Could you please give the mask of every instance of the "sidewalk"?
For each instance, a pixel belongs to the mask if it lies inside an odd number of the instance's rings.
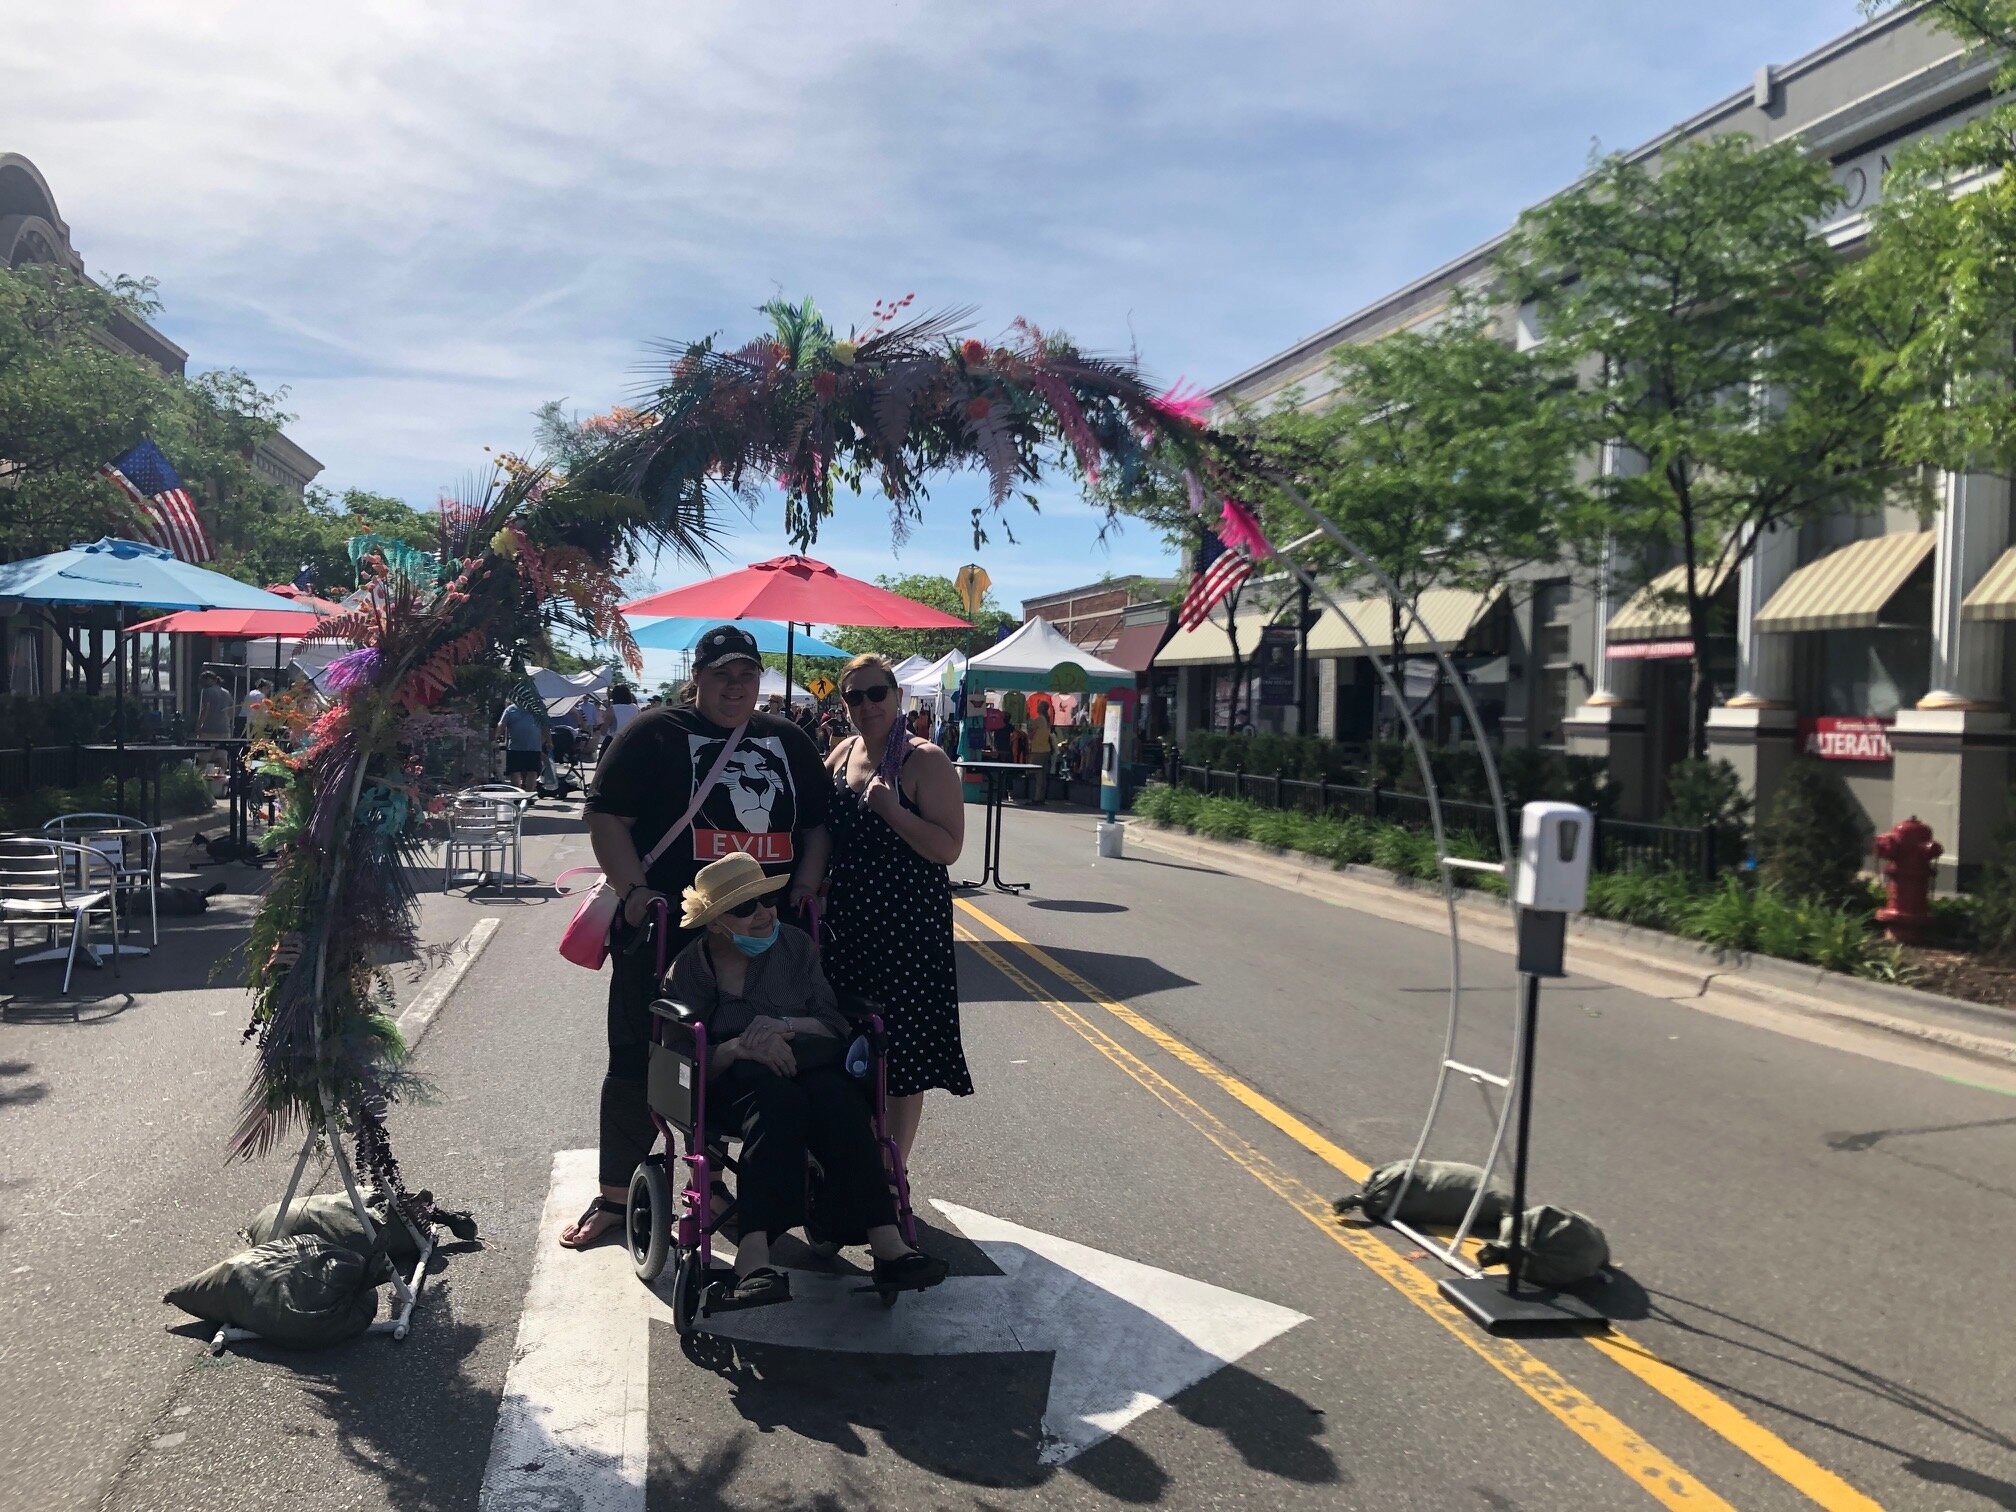
[[[1792,1017],[1862,1034],[1876,1033],[2005,1072],[2016,1072],[2016,1015],[1902,986],[1872,982],[1758,955],[1728,958],[1694,942],[1607,921],[1578,917],[1571,922],[1568,961],[1571,972],[1719,1012],[1740,998],[1753,1018]],[[1308,858],[1243,842],[1215,841],[1130,818],[1126,842],[1446,936],[1450,919],[1441,891],[1365,865],[1332,869]],[[1462,941],[1508,955],[1515,949],[1509,905],[1485,893],[1457,893]]]

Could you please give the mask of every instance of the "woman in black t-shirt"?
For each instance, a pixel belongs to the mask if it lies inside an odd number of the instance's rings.
[[[620,1226],[631,1175],[656,1138],[645,1099],[650,1003],[657,990],[654,945],[643,926],[655,900],[671,900],[673,936],[666,955],[675,957],[690,936],[677,930],[678,900],[704,864],[738,852],[752,854],[771,875],[788,875],[787,913],[796,913],[824,880],[830,845],[826,827],[831,790],[822,762],[807,737],[789,719],[755,712],[762,663],[752,636],[725,624],[708,631],[694,651],[694,703],[647,709],[630,722],[600,760],[586,804],[591,841],[604,876],[624,899],[612,941],[608,1013],[609,1061],[601,1089],[599,1195],[560,1238],[564,1247],[584,1248]],[[689,829],[678,834],[645,871],[642,860],[684,816],[700,783],[714,770],[734,729],[746,722],[743,738],[701,800]]]

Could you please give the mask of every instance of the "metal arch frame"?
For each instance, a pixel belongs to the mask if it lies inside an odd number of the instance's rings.
[[[1313,507],[1287,479],[1270,471],[1265,478],[1313,528],[1345,552],[1394,604],[1404,605],[1408,622],[1433,653],[1473,729],[1479,732],[1478,747],[1494,812],[1501,858],[1497,863],[1450,856],[1439,793],[1427,747],[1402,688],[1356,624],[1309,571],[1287,553],[1315,538],[1307,535],[1284,547],[1268,546],[1273,559],[1287,567],[1306,590],[1346,626],[1373,663],[1377,676],[1398,710],[1428,798],[1449,935],[1451,980],[1444,1044],[1430,1105],[1400,1184],[1380,1220],[1468,1278],[1484,1274],[1461,1253],[1502,1155],[1514,1099],[1502,1096],[1478,1188],[1453,1236],[1444,1243],[1397,1219],[1438,1120],[1453,1073],[1508,1093],[1520,1078],[1523,1053],[1515,1014],[1508,1074],[1503,1076],[1455,1060],[1462,1009],[1462,962],[1460,922],[1452,873],[1468,869],[1509,878],[1513,851],[1502,785],[1475,703],[1445,650],[1429,631],[1415,602],[1351,539]]]

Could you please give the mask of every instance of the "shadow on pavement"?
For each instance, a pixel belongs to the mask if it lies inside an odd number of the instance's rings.
[[[1148,958],[1044,947],[1046,954],[1094,984],[1103,995],[1125,999],[1196,985]],[[962,1000],[1010,1003],[1041,1001],[973,948],[973,942],[958,941],[958,954]],[[1069,984],[1055,980],[1012,946],[998,940],[980,940],[981,944],[1006,957],[1021,974],[1030,975],[1043,991],[1067,1000],[1080,996]]]
[[[1128,907],[1114,903],[1086,900],[1052,899],[1031,898],[1026,900],[1030,908],[1046,911],[1086,914],[1113,914],[1130,912]]]
[[[1647,1316],[1704,1341],[1744,1350],[1882,1401],[1985,1446],[1989,1462],[2008,1466],[2016,1454],[2016,1436],[1907,1382],[1724,1311],[1656,1290],[1649,1292]],[[1686,1373],[1729,1399],[1768,1408],[1816,1428],[1896,1456],[1902,1470],[1927,1483],[1969,1490],[1998,1507],[2016,1508],[2016,1482],[1964,1465],[1923,1457],[1920,1446],[1904,1446],[1817,1416],[1792,1401],[1779,1400],[1708,1372],[1690,1370]]]

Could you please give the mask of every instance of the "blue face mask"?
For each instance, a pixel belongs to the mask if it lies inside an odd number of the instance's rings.
[[[753,936],[736,933],[731,933],[730,937],[735,947],[746,956],[753,958],[764,954],[776,943],[780,932],[780,922],[774,921],[767,934]]]

